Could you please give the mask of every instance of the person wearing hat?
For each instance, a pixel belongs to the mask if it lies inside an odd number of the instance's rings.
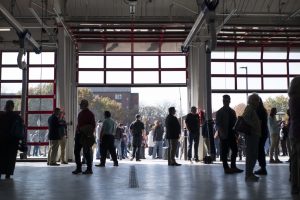
[[[82,140],[85,135],[90,135],[94,133],[95,127],[96,127],[94,114],[88,109],[88,105],[89,105],[87,100],[83,99],[80,103],[80,108],[81,110],[78,115],[78,119],[75,136],[75,141],[74,152],[76,165],[76,169],[71,173],[76,174],[82,173],[82,165],[81,161],[80,156],[81,149],[83,149],[83,153],[87,163],[87,170],[82,174],[93,174],[92,167],[91,146],[83,144]]]
[[[140,150],[142,141],[145,128],[144,129],[144,124],[145,123],[141,122],[141,117],[138,113],[136,116],[136,120],[130,125],[130,130],[133,137],[132,141],[133,149],[131,161],[135,158],[136,158],[136,161],[141,161],[140,158]]]

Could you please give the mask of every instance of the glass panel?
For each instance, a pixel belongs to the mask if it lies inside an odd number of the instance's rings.
[[[104,44],[102,43],[86,43],[82,42],[84,43],[78,43],[78,50],[81,52],[88,52],[86,51],[93,52],[103,52],[104,50]]]
[[[265,90],[270,89],[287,89],[287,78],[264,78],[264,88]]]
[[[17,67],[12,67],[8,68],[6,67],[2,67],[1,79],[4,80],[22,80],[22,70]]]
[[[137,52],[158,52],[159,48],[159,43],[134,43],[134,51]]]
[[[104,72],[100,71],[79,71],[79,80],[78,78],[79,83],[100,83],[100,84],[104,83]]]
[[[10,99],[1,98],[0,101],[0,110],[3,111],[4,111],[4,106],[5,108],[6,101],[11,100],[14,102],[14,111],[20,111],[21,109],[21,99],[17,98],[8,98]]]
[[[134,68],[158,68],[159,63],[158,62],[158,56],[134,56]]]
[[[53,99],[41,98],[29,98],[28,101],[28,110],[31,111],[53,111]]]
[[[162,52],[181,52],[181,49],[182,43],[178,43],[164,42],[163,44],[162,42],[161,51]]]
[[[184,56],[161,56],[161,68],[186,68],[186,57]]]
[[[232,62],[212,62],[211,65],[211,73],[214,74],[234,74],[234,63]]]
[[[299,76],[300,72],[300,63],[293,63],[295,62],[291,63],[290,61],[289,66],[289,73],[292,74],[298,74]]]
[[[287,59],[287,52],[283,52],[269,51],[264,51],[263,55],[263,59]]]
[[[33,126],[44,127],[48,127],[48,118],[52,115],[50,114],[28,114],[28,125],[29,127]]]
[[[261,89],[261,78],[237,78],[237,89],[259,89],[257,90]],[[247,82],[248,80],[248,88],[246,88]]]
[[[51,95],[55,94],[53,92],[53,83],[29,83],[28,94],[31,95]]]
[[[48,130],[28,130],[27,133],[27,141],[30,142],[48,142]],[[28,155],[26,156],[33,157],[47,157],[48,155],[48,145],[29,145],[28,148]]]
[[[289,59],[300,59],[300,49],[298,48],[291,48],[290,51],[289,55]]]
[[[247,101],[247,97],[246,93],[230,93],[231,100],[230,107],[234,108],[235,107],[240,104],[244,104],[246,106]],[[214,112],[218,111],[222,106],[223,108],[223,103],[222,98],[223,100],[223,95],[225,95],[225,93],[212,93],[212,111]],[[239,110],[237,110],[236,113],[238,116],[242,115],[242,112],[243,110],[239,112]]]
[[[131,68],[131,56],[107,56],[106,59],[106,68]]]
[[[109,52],[131,52],[131,43],[108,43],[106,47],[106,51]]]
[[[81,68],[103,68],[104,66],[104,56],[79,56],[79,62],[78,67]]]
[[[213,51],[211,54],[211,58],[214,59],[234,59],[234,51]]]
[[[228,78],[216,77],[212,77],[211,80],[211,88],[214,89],[235,89],[235,83],[234,78]]]
[[[237,51],[237,59],[260,59],[261,57],[261,52],[259,51]]]
[[[5,65],[17,65],[17,60],[18,52],[3,52],[2,55],[2,64]],[[23,60],[27,63],[27,53],[23,56]]]
[[[142,72],[138,71],[140,72],[134,72],[134,83],[159,83],[159,73],[157,72],[152,72],[148,71]]]
[[[161,81],[162,85],[164,83],[186,83],[186,71],[162,71],[161,74]]]
[[[244,62],[237,62],[237,74],[246,74],[246,69],[247,67],[247,73],[250,74],[261,74],[261,64],[259,62],[255,63],[253,61],[253,63],[248,62],[242,63]],[[246,68],[244,68],[245,66]]]
[[[10,95],[21,95],[22,91],[22,83],[1,83],[1,94]]]
[[[264,62],[263,65],[263,74],[287,74],[287,63],[270,63]]]
[[[29,80],[54,80],[54,67],[29,67]]]
[[[127,83],[127,84],[131,83],[131,72],[126,72],[128,71],[124,72],[125,71],[121,72],[117,72],[113,71],[114,72],[106,72],[106,83],[110,84],[123,83]]]
[[[55,63],[55,53],[53,52],[43,52],[39,54],[33,53],[35,52],[30,52],[29,57],[29,64],[37,64],[41,65],[42,64],[47,65],[51,65]]]

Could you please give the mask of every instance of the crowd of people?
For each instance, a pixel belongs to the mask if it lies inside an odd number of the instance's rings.
[[[185,119],[185,126],[181,127],[177,117],[175,107],[170,107],[164,122],[156,120],[147,131],[140,114],[136,114],[134,121],[128,126],[114,120],[109,110],[104,112],[104,120],[95,123],[94,113],[88,109],[89,103],[85,98],[80,103],[80,111],[77,118],[77,123],[74,141],[74,153],[76,168],[72,174],[93,174],[93,146],[96,146],[95,152],[96,158],[101,161],[95,167],[105,167],[107,159],[111,159],[115,167],[119,166],[119,161],[128,158],[132,161],[140,162],[145,156],[147,146],[149,155],[154,159],[168,159],[168,166],[182,166],[175,161],[178,156],[179,144],[183,150],[182,138],[188,138],[187,155],[187,160],[199,162],[198,148],[200,139],[200,133],[202,133],[205,150],[204,155],[209,155],[214,161],[218,156],[222,162],[225,175],[244,172],[236,166],[236,159],[246,157],[245,166],[245,181],[257,182],[260,175],[268,175],[266,165],[266,153],[270,158],[269,163],[283,163],[279,158],[279,144],[281,144],[282,156],[290,155],[291,171],[292,193],[296,194],[300,192],[299,176],[300,154],[299,133],[299,108],[297,101],[300,97],[299,91],[300,83],[300,77],[295,77],[292,82],[289,91],[289,122],[279,121],[276,117],[277,109],[271,108],[269,115],[259,95],[254,93],[249,96],[247,104],[242,116],[246,123],[251,127],[248,134],[242,134],[235,131],[234,127],[237,120],[236,112],[230,106],[231,99],[229,95],[223,95],[223,107],[217,110],[215,120],[205,119],[205,114],[197,112],[197,108],[193,106]],[[13,111],[14,105],[13,101],[7,100],[5,110],[0,116],[0,161],[0,172],[8,179],[13,175],[19,143],[21,136],[17,137],[17,128],[16,122],[23,120]],[[57,107],[48,120],[48,132],[49,148],[47,162],[48,166],[58,166],[58,159],[63,165],[68,163],[65,154],[67,136],[67,124],[65,120],[64,112]],[[41,153],[38,146],[34,146],[33,155],[37,156]],[[32,141],[40,141],[39,135],[35,132],[32,136]],[[257,160],[260,168],[254,171]],[[83,161],[87,167],[85,171],[82,170]],[[266,152],[266,146],[269,142],[270,148]],[[58,150],[60,146],[61,152],[58,158]],[[230,165],[227,163],[230,158]],[[83,155],[81,159],[81,150]]]

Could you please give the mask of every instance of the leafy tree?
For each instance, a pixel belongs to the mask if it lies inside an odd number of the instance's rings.
[[[268,111],[270,111],[273,107],[277,108],[277,111],[281,111],[286,112],[288,108],[288,97],[286,97],[282,95],[278,96],[277,96],[274,98],[270,97],[266,99],[266,101],[264,103],[265,106]]]
[[[243,114],[245,107],[246,109],[246,104],[242,103],[239,104],[234,107],[234,111],[235,110],[237,116],[241,116]]]

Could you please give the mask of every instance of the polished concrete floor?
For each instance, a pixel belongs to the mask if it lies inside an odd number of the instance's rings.
[[[134,161],[122,160],[119,167],[113,167],[109,160],[105,168],[93,167],[94,175],[72,175],[71,172],[75,167],[74,163],[58,166],[59,167],[48,166],[44,163],[26,163],[18,162],[16,167],[15,174],[11,180],[4,180],[2,175],[0,182],[0,200],[12,200],[16,199],[25,200],[51,200],[68,200],[66,199],[75,200],[100,200],[109,199],[128,200],[133,199],[140,200],[158,200],[163,199],[178,200],[191,200],[226,199],[230,200],[239,199],[276,199],[280,200],[289,199],[300,199],[300,196],[291,196],[290,192],[289,173],[289,168],[288,163],[268,165],[268,175],[261,178],[259,182],[246,183],[244,180],[244,173],[229,175],[223,173],[222,165],[218,163],[207,165],[200,163],[191,164],[186,161],[177,161],[183,165],[179,167],[167,166],[165,160],[147,160],[138,163]],[[238,162],[238,167],[245,168],[244,162]]]

